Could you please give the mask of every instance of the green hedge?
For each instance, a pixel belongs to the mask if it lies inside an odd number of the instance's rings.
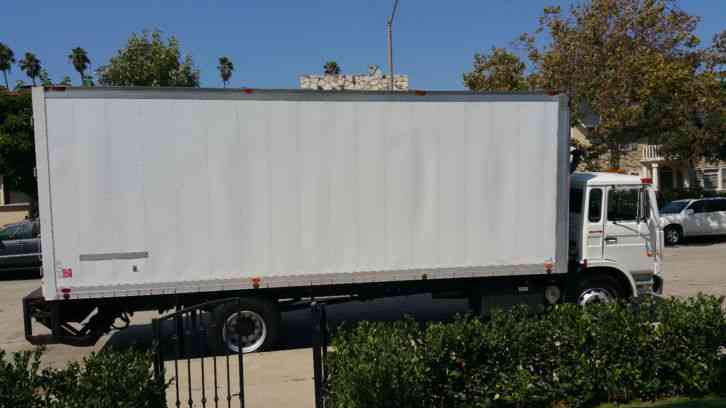
[[[62,369],[40,368],[40,360],[43,350],[38,348],[34,351],[16,352],[9,356],[0,349],[0,408],[20,407],[27,408],[43,407],[52,408],[139,408],[166,407],[165,394],[165,386],[154,380],[151,368],[152,360],[150,355],[135,351],[104,351],[92,354],[84,359],[82,364],[72,362]]]
[[[638,305],[615,304],[590,306],[585,310],[573,305],[559,305],[539,316],[529,316],[524,309],[496,313],[487,321],[462,316],[450,323],[433,323],[424,328],[412,321],[389,323],[363,323],[354,328],[340,331],[333,339],[334,352],[329,354],[326,394],[330,407],[573,407],[592,406],[598,403],[649,400],[672,396],[703,396],[726,388],[726,359],[717,352],[726,338],[726,317],[721,309],[722,299],[703,296],[687,300],[648,301]]]

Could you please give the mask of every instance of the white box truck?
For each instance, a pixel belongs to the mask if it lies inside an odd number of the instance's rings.
[[[660,292],[661,241],[653,188],[638,177],[613,174],[570,174],[569,113],[566,96],[540,93],[494,94],[419,91],[396,93],[202,89],[35,87],[33,101],[43,265],[42,287],[24,298],[26,337],[32,343],[94,344],[118,320],[140,310],[163,310],[223,298],[242,298],[250,332],[244,334],[246,352],[270,347],[279,337],[280,313],[315,298],[360,299],[431,292],[434,297],[464,296],[479,313],[517,303],[544,305],[568,300],[584,304]],[[211,311],[222,327],[236,310]],[[50,328],[49,334],[33,334],[32,319]],[[230,340],[219,335],[221,348]]]

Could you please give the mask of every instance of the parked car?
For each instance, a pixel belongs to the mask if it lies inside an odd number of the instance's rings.
[[[664,228],[665,242],[669,245],[674,245],[680,242],[684,237],[726,234],[726,198],[705,198],[701,199],[686,199],[673,201],[669,203],[660,210],[662,223]]]
[[[36,270],[40,271],[41,261],[41,252],[40,229],[38,219],[34,220],[28,220],[4,226],[0,230],[0,270]]]

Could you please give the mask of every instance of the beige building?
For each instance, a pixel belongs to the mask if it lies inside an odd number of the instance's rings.
[[[350,90],[373,91],[384,91],[388,90],[390,85],[389,76],[384,74],[377,65],[370,65],[366,74],[317,75],[319,74],[305,75],[298,76],[300,89],[323,90]],[[409,89],[409,81],[407,75],[394,75],[394,91],[405,91]]]
[[[651,178],[657,189],[664,191],[679,189],[699,188],[710,191],[726,192],[726,162],[714,163],[701,162],[692,167],[687,161],[668,160],[661,154],[659,146],[646,144],[633,143],[624,147],[623,155],[620,161],[620,171],[628,174],[637,175],[644,178]],[[586,136],[587,130],[579,125],[571,129],[571,137],[579,143],[587,146],[589,143]],[[607,160],[603,159],[598,164],[601,169],[606,170],[609,165]]]
[[[29,197],[21,193],[8,191],[5,187],[4,178],[1,174],[0,177],[0,228],[4,225],[20,221],[29,217],[31,208]]]

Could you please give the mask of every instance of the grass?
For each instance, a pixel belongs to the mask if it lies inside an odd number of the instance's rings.
[[[653,403],[639,402],[617,406],[621,408],[721,408],[726,407],[726,399],[715,397],[706,397],[708,398],[699,399],[677,398],[664,400]],[[598,408],[615,408],[616,406],[612,404],[604,404]]]

